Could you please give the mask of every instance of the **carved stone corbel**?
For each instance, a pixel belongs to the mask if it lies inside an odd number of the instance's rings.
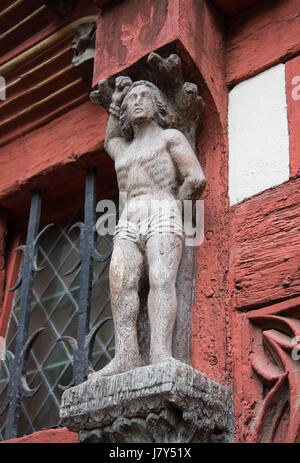
[[[72,61],[72,65],[80,71],[84,79],[90,86],[92,81],[93,73],[93,67],[95,50],[96,30],[96,22],[88,22],[79,24],[75,28],[75,32],[72,44],[72,48],[74,52],[74,55]]]
[[[73,431],[79,432],[79,443],[175,443],[230,442],[234,439],[234,418],[232,396],[228,389],[210,380],[200,373],[178,361],[169,361],[136,369],[125,373],[99,379],[91,379],[76,387],[71,388],[63,394],[61,409],[61,419],[63,424]]]

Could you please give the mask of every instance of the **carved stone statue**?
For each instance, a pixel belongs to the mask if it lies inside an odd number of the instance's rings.
[[[182,131],[170,127],[174,126],[174,113],[164,94],[152,82],[141,80],[133,83],[129,77],[117,77],[109,108],[109,116],[105,141],[105,149],[114,161],[123,209],[114,237],[114,247],[110,267],[110,283],[111,301],[115,332],[115,357],[106,367],[94,375],[107,376],[137,368],[143,364],[139,349],[137,331],[137,320],[140,308],[139,288],[143,270],[146,265],[149,281],[149,291],[147,305],[150,327],[150,364],[172,359],[172,336],[177,313],[176,278],[181,257],[184,235],[182,216],[178,201],[199,199],[206,185],[204,174],[191,145]]]
[[[191,367],[189,355],[189,343],[195,249],[188,245],[186,228],[182,216],[181,201],[199,199],[207,183],[195,153],[196,133],[203,108],[203,102],[196,85],[184,81],[180,59],[176,54],[163,59],[155,53],[150,53],[147,65],[139,63],[139,68],[129,70],[135,81],[123,76],[99,82],[98,87],[90,96],[92,101],[105,107],[109,113],[105,144],[105,148],[114,161],[123,208],[114,235],[114,245],[110,268],[111,301],[115,332],[115,357],[105,368],[90,375],[88,380],[63,392],[60,414],[62,423],[72,431],[79,432],[79,442],[120,443],[147,443],[232,442],[234,438],[234,410],[231,392]],[[138,80],[141,76],[148,80]]]

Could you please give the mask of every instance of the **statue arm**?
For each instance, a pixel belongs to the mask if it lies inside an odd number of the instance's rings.
[[[119,118],[110,110],[109,118],[108,119],[105,137],[104,146],[105,149],[112,158],[113,159],[115,158],[115,154],[117,151],[120,143],[124,142],[119,122]]]
[[[170,129],[168,139],[168,148],[173,160],[177,167],[183,180],[179,190],[179,200],[195,199],[199,199],[205,188],[207,183],[202,169],[198,160],[193,150],[185,136],[179,130]]]
[[[116,79],[115,90],[112,96],[112,102],[109,109],[109,115],[106,132],[104,146],[105,149],[112,158],[115,159],[115,155],[120,149],[120,145],[124,143],[124,138],[122,133],[120,124],[119,120],[120,110],[121,105],[132,83],[130,78],[121,76]]]

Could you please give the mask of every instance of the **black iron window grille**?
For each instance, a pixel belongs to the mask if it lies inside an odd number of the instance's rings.
[[[62,393],[65,388],[84,381],[91,370],[98,370],[111,360],[114,354],[114,338],[110,304],[108,273],[113,241],[110,236],[99,236],[96,232],[95,224],[96,198],[96,170],[90,167],[87,172],[84,210],[59,223],[49,225],[38,233],[42,194],[39,190],[33,193],[27,236],[26,245],[22,247],[23,257],[18,281],[14,288],[15,295],[6,338],[6,351],[0,366],[0,441],[34,432],[42,428],[58,426],[59,422],[59,407]]]

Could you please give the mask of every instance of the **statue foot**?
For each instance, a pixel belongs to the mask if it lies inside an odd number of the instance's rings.
[[[88,375],[88,379],[95,379],[99,377],[109,376],[114,375],[137,368],[143,366],[141,359],[133,363],[127,363],[123,361],[118,361],[115,356],[115,358],[111,361],[102,369],[97,372]]]

